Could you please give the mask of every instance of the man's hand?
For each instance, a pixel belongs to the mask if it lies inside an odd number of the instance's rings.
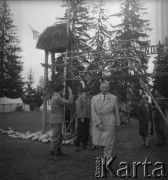
[[[97,125],[97,126],[100,131],[104,131],[104,128],[102,124],[101,123]]]

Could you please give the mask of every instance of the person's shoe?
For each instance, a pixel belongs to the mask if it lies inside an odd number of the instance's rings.
[[[62,152],[61,148],[57,148],[57,150],[56,155],[59,156],[65,156],[66,154]]]
[[[57,161],[61,159],[58,159],[55,155],[55,151],[51,151],[49,152],[50,156],[50,159],[53,160]]]

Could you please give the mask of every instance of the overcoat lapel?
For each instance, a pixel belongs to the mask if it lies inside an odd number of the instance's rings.
[[[98,104],[98,106],[99,112],[100,110],[104,104],[104,102],[100,93],[97,100]]]
[[[103,100],[101,94],[99,94],[97,101],[99,105],[99,110],[100,112],[103,108],[107,108],[105,106],[110,103],[111,103],[111,99],[108,93],[105,100]]]

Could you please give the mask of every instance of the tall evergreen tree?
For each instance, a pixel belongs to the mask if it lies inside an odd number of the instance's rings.
[[[26,86],[25,90],[25,94],[28,98],[32,98],[30,97],[34,96],[35,92],[35,89],[33,87],[34,81],[33,72],[32,68],[29,68],[27,76]]]
[[[92,22],[90,28],[90,29],[94,30],[93,34],[94,34],[92,38],[90,43],[91,47],[92,47],[98,51],[104,50],[104,44],[107,40],[111,40],[111,35],[108,29],[109,29],[107,25],[108,24],[110,24],[109,19],[110,18],[109,13],[107,9],[105,9],[105,5],[107,5],[101,0],[99,0],[98,4],[94,5],[93,4],[93,8],[92,13],[93,13]]]
[[[58,22],[55,24],[60,23],[66,23],[68,18],[69,18],[69,25],[70,30],[72,38],[71,38],[72,40],[71,45],[73,46],[73,50],[78,52],[79,51],[85,50],[88,47],[87,42],[90,38],[90,36],[88,32],[88,29],[90,25],[90,19],[91,19],[89,15],[89,8],[90,7],[86,6],[85,0],[77,0],[69,1],[69,8],[68,5],[68,0],[63,0],[65,4],[63,5],[62,6],[67,8],[63,18],[58,18]],[[69,17],[68,16],[67,11],[68,13],[68,7],[70,12],[69,15]]]
[[[158,54],[156,58],[155,56],[154,67],[154,73],[158,75],[156,76],[154,76],[153,84],[153,88],[157,90],[159,90],[159,91],[163,96],[168,97],[168,80],[167,76],[168,72],[168,48],[167,50],[168,45],[168,40],[167,42],[168,37],[167,39],[166,37],[163,44],[162,46],[160,42],[159,41],[158,48]],[[167,47],[164,46],[163,45],[166,45]]]
[[[112,15],[121,19],[121,23],[114,26],[113,26],[115,35],[113,47],[114,47],[119,51],[115,53],[114,58],[117,58],[117,56],[126,55],[126,56],[130,56],[131,50],[126,52],[122,49],[128,48],[133,49],[135,56],[138,56],[139,62],[140,60],[141,67],[145,72],[147,69],[148,58],[144,57],[141,52],[137,50],[134,49],[137,47],[147,46],[149,45],[149,41],[147,40],[148,36],[147,32],[151,30],[149,27],[149,20],[144,19],[143,15],[147,14],[146,10],[143,6],[142,2],[139,0],[125,0],[121,2],[121,10],[119,13]],[[137,77],[133,78],[132,77],[130,78],[126,77],[122,79],[116,79],[116,80],[121,88],[125,87],[125,96],[127,96],[128,91],[130,91],[135,95],[139,96],[139,92],[138,92],[141,88],[140,83]],[[117,67],[117,72],[113,72],[114,74],[129,75],[135,75],[134,71],[133,71],[128,67],[129,63],[128,62],[129,58],[124,58],[126,59],[115,61],[115,62],[113,67]],[[136,63],[136,59],[132,63]],[[144,79],[145,81],[148,79]]]
[[[85,77],[78,72],[85,69],[84,64],[85,62],[88,63],[85,56],[79,58],[75,57],[78,56],[80,52],[84,52],[89,49],[87,42],[90,38],[88,31],[89,23],[89,18],[90,20],[88,8],[85,3],[85,0],[78,0],[70,1],[66,0],[64,5],[63,6],[67,7],[65,14],[63,18],[59,18],[57,23],[66,23],[68,18],[69,20],[69,30],[71,38],[71,48],[68,50],[72,53],[68,53],[68,57],[72,57],[68,59],[68,66],[67,77],[78,78],[80,77],[83,78]],[[67,84],[68,85],[72,87],[77,87],[73,89],[76,89],[78,92],[80,88],[81,90],[81,85],[80,81],[68,81]],[[63,75],[60,71],[59,74],[58,73],[56,74],[59,75],[58,79],[59,78]],[[63,59],[61,57],[57,59],[59,60],[60,64],[61,63]],[[68,17],[68,7],[70,12]],[[73,66],[75,68],[70,68]],[[66,3],[69,2],[68,4]]]
[[[81,77],[82,79],[86,77],[80,73],[77,72],[80,71],[85,71],[86,67],[88,66],[88,62],[86,56],[81,57],[83,56],[72,58],[75,56],[81,55],[76,53],[81,52],[89,51],[90,49],[89,45],[88,47],[88,42],[90,38],[90,36],[88,32],[90,25],[90,21],[91,19],[89,15],[89,9],[91,9],[87,6],[86,5],[85,0],[76,0],[72,1],[69,2],[71,2],[70,5],[70,29],[73,35],[73,41],[71,45],[71,52],[72,61],[70,60],[73,66],[77,70],[72,69],[71,72],[74,72],[71,74],[75,77]],[[74,84],[73,82],[73,86],[78,86],[79,89],[81,89],[81,85],[79,82],[75,82]]]
[[[36,91],[34,87],[33,88],[34,81],[33,72],[32,68],[29,68],[27,75],[26,83],[25,86],[24,91],[24,95],[22,97],[23,101],[27,104],[30,104],[30,109],[33,110],[35,108],[36,104]]]
[[[45,77],[41,76],[38,83],[37,88],[41,95],[43,94],[44,84],[44,78]]]
[[[15,25],[13,25],[13,20],[12,16],[11,11],[5,0],[2,2],[1,0],[0,15],[0,97],[6,96],[12,98],[16,98],[21,96],[22,95],[23,85],[24,85],[23,80],[21,76],[21,73],[23,69],[19,54],[21,51],[21,49],[19,45],[19,40],[17,34],[17,30]]]
[[[90,36],[88,32],[88,29],[90,25],[89,8],[86,4],[84,0],[74,0],[76,1],[71,1],[71,5],[70,14],[71,14],[70,23],[71,29],[73,33],[73,49],[79,51],[85,51],[85,50],[88,46],[87,42],[90,38]]]
[[[35,102],[38,108],[39,107],[40,107],[43,101],[42,99],[44,86],[44,80],[43,76],[41,76],[38,83],[36,90],[35,98]]]
[[[96,94],[98,92],[100,83],[99,80],[102,79],[100,80],[104,79],[103,75],[104,73],[100,70],[108,68],[108,64],[107,62],[111,56],[110,57],[105,54],[105,50],[104,46],[107,42],[111,40],[111,34],[109,30],[110,18],[109,11],[108,11],[105,6],[108,5],[102,2],[104,1],[100,0],[97,3],[92,6],[92,19],[90,29],[92,33],[92,37],[90,41],[90,46],[92,47],[93,55],[90,60],[92,62],[91,63],[88,68],[88,69],[91,73],[89,75],[91,78],[94,77],[98,80],[94,81],[96,80],[91,80],[89,83],[93,86],[93,90]]]

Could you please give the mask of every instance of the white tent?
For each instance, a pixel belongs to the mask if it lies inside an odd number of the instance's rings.
[[[50,111],[51,111],[51,109],[50,100],[47,100],[47,110]],[[43,104],[42,104],[39,109],[42,111],[43,109]]]
[[[11,112],[16,111],[16,108],[20,106],[22,106],[22,109],[25,111],[30,111],[30,106],[26,104],[24,104],[21,98],[13,99],[8,98],[6,97],[2,97],[4,98],[0,98],[0,112]]]

